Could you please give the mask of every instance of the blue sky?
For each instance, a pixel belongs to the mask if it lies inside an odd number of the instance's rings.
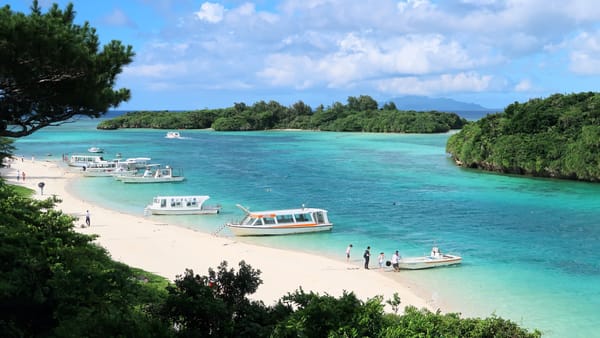
[[[595,0],[467,0],[445,1],[421,0],[300,0],[282,1],[108,0],[96,1],[73,0],[77,23],[87,21],[96,28],[101,41],[119,40],[132,46],[136,54],[134,61],[120,73],[117,87],[131,88],[132,99],[118,109],[179,110],[230,107],[236,102],[251,104],[260,100],[275,100],[287,106],[301,100],[315,108],[319,103],[327,106],[337,101],[345,103],[348,96],[369,95],[382,104],[395,97],[410,95],[450,98],[493,108],[503,108],[512,102],[559,93],[598,91],[600,84],[600,7]],[[28,13],[31,1],[12,0],[3,2],[16,11]],[[39,0],[44,10],[55,2],[62,8],[70,1]]]

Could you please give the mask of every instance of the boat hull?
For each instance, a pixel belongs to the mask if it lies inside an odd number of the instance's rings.
[[[426,269],[438,267],[449,266],[459,264],[462,262],[462,258],[459,256],[444,254],[442,257],[436,258],[430,256],[418,257],[413,257],[403,258],[399,263],[399,268],[402,269],[411,270]]]
[[[293,234],[310,233],[328,231],[332,230],[333,224],[324,224],[305,226],[300,226],[298,225],[282,227],[264,226],[244,226],[228,223],[227,225],[231,232],[236,236],[262,236],[285,235]]]
[[[163,178],[159,177],[160,178],[148,177],[123,176],[119,176],[117,179],[124,183],[141,183],[139,184],[148,183],[161,183],[180,182],[184,180],[186,178],[182,177],[167,177]]]

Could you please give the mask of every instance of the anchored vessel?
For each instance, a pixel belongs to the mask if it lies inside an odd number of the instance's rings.
[[[407,269],[411,270],[432,268],[436,267],[453,265],[461,263],[462,259],[460,256],[448,254],[442,254],[437,247],[433,247],[430,255],[426,256],[416,257],[410,257],[402,258],[398,263],[399,269]]]
[[[145,208],[146,210],[153,215],[180,215],[203,214],[218,214],[222,206],[218,205],[207,205],[203,204],[211,197],[205,195],[201,196],[195,196],[157,196],[153,198],[153,202]]]
[[[179,182],[184,181],[185,177],[179,174],[175,174],[172,167],[168,166],[161,168],[157,166],[148,165],[147,168],[142,175],[136,175],[114,176],[114,178],[124,183],[160,183],[175,182]]]
[[[306,208],[260,211],[251,211],[238,204],[237,207],[243,210],[246,214],[244,218],[238,222],[226,223],[227,227],[231,230],[234,235],[241,236],[281,235],[327,231],[331,230],[333,225],[328,218],[327,211],[323,209],[313,208]]]

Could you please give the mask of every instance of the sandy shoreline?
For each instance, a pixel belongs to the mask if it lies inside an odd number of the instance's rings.
[[[357,264],[306,253],[247,244],[228,237],[219,237],[185,228],[111,210],[94,205],[69,191],[68,183],[80,177],[75,173],[69,172],[55,162],[20,158],[11,163],[11,167],[0,169],[1,175],[7,182],[26,186],[37,191],[35,198],[45,198],[55,195],[63,201],[57,206],[66,213],[80,217],[75,230],[82,233],[98,235],[97,243],[107,249],[114,259],[155,273],[173,280],[188,268],[198,274],[205,275],[209,267],[215,268],[224,260],[237,271],[239,261],[243,260],[254,268],[260,270],[263,283],[251,298],[263,300],[269,306],[287,293],[292,292],[301,286],[304,290],[340,296],[344,290],[352,291],[364,301],[377,295],[383,296],[385,300],[392,298],[394,293],[399,293],[403,306],[411,305],[436,311],[440,306],[417,295],[415,289],[398,274],[377,269],[364,270]],[[91,227],[81,228],[86,210],[91,212]],[[25,181],[16,178],[17,171],[26,173]],[[37,184],[43,181],[45,185],[42,196]],[[377,260],[374,255],[372,262]]]

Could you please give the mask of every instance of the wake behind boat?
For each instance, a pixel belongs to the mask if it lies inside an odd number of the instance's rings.
[[[263,211],[258,211],[252,212],[237,203],[238,207],[244,211],[246,215],[241,221],[227,223],[226,225],[232,232],[235,236],[252,236],[281,235],[305,233],[328,231],[332,229],[333,225],[328,218],[327,211],[323,209],[313,208],[306,208]]]
[[[462,260],[462,257],[456,255],[446,254],[442,254],[437,247],[433,247],[431,254],[427,256],[413,257],[409,257],[403,258],[399,260],[398,265],[399,269],[405,269],[412,270],[423,269],[460,264]]]
[[[205,195],[203,196],[157,196],[153,198],[153,202],[146,207],[146,211],[154,215],[181,215],[204,214],[218,214],[222,206],[218,205],[205,205],[205,203],[210,197]]]
[[[167,133],[165,137],[165,138],[174,139],[178,139],[182,138],[179,132],[176,132],[172,131]]]

